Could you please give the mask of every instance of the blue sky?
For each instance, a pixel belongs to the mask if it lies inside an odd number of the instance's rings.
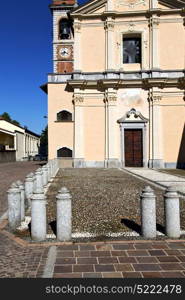
[[[48,120],[43,117],[47,114],[47,95],[38,87],[47,82],[47,73],[52,72],[52,20],[50,11],[48,7],[52,0],[35,0],[29,1],[23,0],[15,1],[11,1],[2,1],[0,8],[0,51],[1,55],[0,64],[0,114],[4,112],[8,112],[12,118],[20,122],[22,126],[26,125],[31,130],[37,133],[41,133],[42,129],[46,126]],[[88,1],[79,1],[79,4]]]

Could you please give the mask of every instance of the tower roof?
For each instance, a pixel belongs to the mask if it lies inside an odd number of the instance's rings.
[[[58,6],[63,5],[68,5],[66,6],[70,5],[71,6],[77,4],[77,0],[52,0],[52,5],[51,3],[52,7],[54,5]]]

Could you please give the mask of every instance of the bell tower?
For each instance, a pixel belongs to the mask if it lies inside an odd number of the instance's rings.
[[[53,73],[69,73],[73,72],[73,55],[74,37],[73,22],[70,16],[70,11],[77,6],[77,0],[52,0],[52,4],[50,6],[53,18]]]

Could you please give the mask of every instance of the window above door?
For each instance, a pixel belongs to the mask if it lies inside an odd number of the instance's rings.
[[[123,36],[123,64],[141,64],[141,36],[136,36],[132,35],[134,36]]]
[[[121,70],[128,71],[137,71],[141,70],[144,66],[144,62],[146,59],[146,52],[144,56],[145,49],[146,50],[144,46],[143,45],[145,38],[145,33],[146,32],[143,31],[139,32],[122,32],[121,35],[121,46],[120,53],[121,57],[120,66]],[[144,58],[145,55],[145,60]]]

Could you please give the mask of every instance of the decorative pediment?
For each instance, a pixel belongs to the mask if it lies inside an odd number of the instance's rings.
[[[119,123],[126,123],[130,122],[135,123],[135,122],[146,123],[148,122],[148,119],[144,117],[141,113],[142,112],[137,111],[133,108],[125,114],[122,118],[117,121]]]
[[[79,6],[72,11],[71,15],[86,14],[96,14],[94,13],[100,14],[108,10],[115,11],[119,11],[148,10],[149,8],[149,0],[113,0],[109,2],[111,2],[110,9],[108,4],[109,0],[90,0]],[[163,6],[167,8],[181,8],[185,7],[185,0],[158,0],[158,3]],[[161,9],[161,6],[157,7]]]
[[[181,8],[185,7],[185,0],[159,0],[158,2],[163,5],[169,8]]]
[[[75,14],[89,14],[93,13],[92,14],[97,12],[97,14],[100,10],[102,13],[102,8],[104,8],[103,11],[107,10],[106,9],[107,0],[92,0],[90,1],[89,1],[80,6],[79,6],[75,9],[72,11],[72,15]]]

